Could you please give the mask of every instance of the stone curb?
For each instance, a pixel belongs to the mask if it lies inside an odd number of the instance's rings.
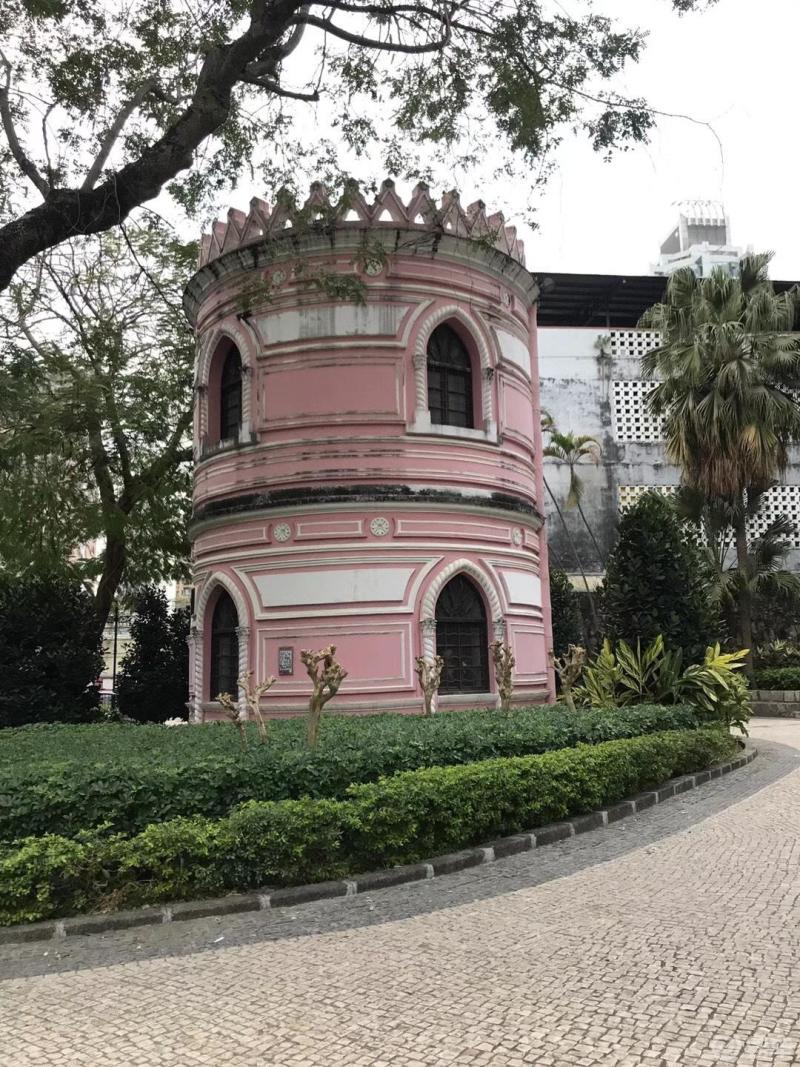
[[[320,900],[347,897],[448,874],[489,863],[501,858],[538,848],[582,833],[601,828],[654,806],[674,796],[723,776],[752,762],[759,750],[749,744],[741,756],[708,770],[670,780],[657,788],[600,810],[577,816],[572,819],[493,841],[482,846],[432,858],[426,862],[356,875],[352,880],[334,881],[186,902],[159,907],[154,906],[105,914],[95,914],[0,928],[0,944],[51,940],[200,918],[295,906]]]

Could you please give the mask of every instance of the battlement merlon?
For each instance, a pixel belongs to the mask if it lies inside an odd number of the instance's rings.
[[[524,266],[525,262],[523,243],[516,237],[516,227],[506,225],[502,212],[487,216],[484,202],[479,200],[463,209],[457,191],[445,192],[439,204],[431,197],[427,183],[417,183],[407,204],[395,192],[395,182],[385,179],[373,203],[369,204],[357,186],[349,189],[339,202],[332,202],[323,183],[313,183],[309,196],[300,208],[279,196],[277,203],[272,207],[263,200],[253,197],[248,213],[232,208],[228,212],[226,221],[214,221],[210,233],[202,235],[198,267],[202,267],[227,252],[302,229],[308,230],[320,226],[418,229],[488,242]]]

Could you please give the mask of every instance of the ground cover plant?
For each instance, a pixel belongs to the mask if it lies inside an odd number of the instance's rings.
[[[583,667],[580,684],[571,693],[579,704],[595,707],[616,707],[648,700],[661,705],[684,704],[694,708],[705,721],[716,721],[727,727],[735,726],[746,734],[746,724],[750,716],[748,686],[742,670],[747,651],[723,652],[718,643],[707,647],[703,661],[683,668],[682,649],[667,649],[660,634],[645,648],[639,641],[634,648],[620,640],[615,647],[606,638],[598,655]],[[557,661],[556,665],[563,677],[563,668]]]
[[[752,678],[752,688],[763,690],[800,690],[800,666],[788,667],[762,668],[754,670]]]
[[[53,835],[31,837],[0,847],[0,924],[12,924],[90,910],[136,906],[252,888],[321,881],[388,865],[415,861],[578,814],[622,799],[677,775],[700,770],[731,757],[738,744],[724,729],[716,728],[670,731],[527,756],[491,759],[463,765],[424,768],[349,787],[342,799],[324,798],[247,803],[223,818],[185,817],[149,826],[133,837],[93,832],[71,839]]]
[[[41,726],[0,732],[0,841],[32,834],[56,833],[70,836],[99,825],[130,834],[156,821],[187,815],[222,816],[244,800],[341,797],[352,783],[373,782],[383,776],[424,767],[471,763],[495,757],[520,756],[658,731],[696,728],[701,720],[690,708],[645,706],[571,712],[559,706],[516,710],[507,716],[495,711],[458,712],[429,718],[395,715],[352,717],[331,715],[325,720],[315,750],[305,744],[303,720],[271,723],[268,743],[260,744],[255,724],[247,724],[252,743],[242,752],[236,730],[227,723],[175,729],[152,725]]]

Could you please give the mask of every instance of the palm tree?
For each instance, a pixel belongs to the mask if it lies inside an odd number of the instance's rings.
[[[748,560],[746,569],[742,570],[739,566],[728,568],[722,575],[720,600],[723,609],[735,618],[739,618],[739,606],[744,600],[751,605],[777,605],[797,611],[800,606],[800,575],[787,571],[783,565],[792,544],[790,539],[796,527],[787,516],[778,516],[761,535],[748,543]]]
[[[699,280],[688,268],[677,272],[669,278],[665,302],[654,306],[641,318],[640,327],[661,332],[663,343],[642,358],[643,374],[661,379],[647,400],[652,413],[663,416],[668,455],[681,469],[684,483],[730,515],[739,575],[751,574],[753,563],[747,537],[747,519],[753,501],[771,486],[786,467],[788,444],[800,439],[800,410],[791,392],[800,388],[800,336],[791,333],[798,303],[797,290],[776,296],[767,275],[770,254],[745,257],[735,278],[720,269]],[[752,589],[749,582],[741,582],[737,600],[739,634],[744,646],[752,649]]]
[[[570,529],[566,521],[561,507],[545,476],[544,485],[556,512],[585,587],[594,635],[599,632],[599,622],[593,595],[581,558]],[[567,435],[562,435],[557,431],[553,418],[548,412],[543,410],[541,414],[542,431],[551,436],[551,442],[554,436],[566,439]],[[582,484],[571,466],[570,489],[567,500],[568,507],[574,484],[578,486],[578,500],[582,491]],[[551,456],[550,445],[542,450],[545,456]],[[585,631],[585,642],[588,646],[591,642]],[[594,440],[586,437],[585,441]]]
[[[547,429],[551,441],[543,450],[543,455],[569,465],[569,486],[566,502],[567,509],[576,507],[587,530],[597,554],[598,561],[602,566],[603,554],[582,507],[583,483],[576,469],[580,463],[587,460],[597,464],[601,457],[601,448],[599,442],[593,437],[586,435],[576,435],[571,431],[564,433],[559,431],[551,421]]]
[[[696,491],[684,486],[675,497],[675,507],[680,517],[694,524],[701,532],[712,592],[724,615],[737,631],[737,639],[744,644],[740,626],[740,604],[745,599],[751,606],[764,605],[766,609],[757,615],[767,620],[770,605],[800,615],[800,575],[785,569],[785,560],[792,546],[791,538],[796,528],[787,516],[780,516],[768,525],[761,535],[747,540],[748,557],[745,569],[731,560],[732,532],[736,524],[736,516],[724,501],[708,502]],[[753,495],[748,501],[747,520],[758,513],[760,497]],[[766,637],[763,632],[758,635],[760,641]]]

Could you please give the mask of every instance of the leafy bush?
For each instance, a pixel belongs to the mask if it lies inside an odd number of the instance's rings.
[[[605,633],[613,643],[623,639],[631,644],[638,640],[647,645],[660,634],[668,648],[681,650],[686,664],[700,661],[709,642],[720,637],[721,625],[718,610],[714,607],[706,564],[700,550],[686,539],[679,520],[670,502],[659,493],[646,493],[621,516],[617,542],[607,561],[605,579],[601,588],[601,613]]]
[[[2,668],[0,691],[0,728],[42,722],[83,722],[98,718],[99,691],[96,685],[103,668],[101,635],[92,596],[77,582],[62,578],[16,578],[0,575],[0,661]]]
[[[461,767],[430,768],[351,788],[348,795],[357,803],[357,824],[352,840],[360,869],[409,862],[572,816],[624,798],[673,777],[723,760],[734,750],[735,742],[726,732],[714,728],[690,732],[669,732],[548,753],[540,756],[493,760]]]
[[[551,568],[549,574],[549,582],[553,631],[553,651],[556,656],[562,656],[571,644],[580,645],[583,640],[580,609],[576,592],[566,573],[561,569]]]
[[[132,838],[86,834],[75,840],[54,836],[30,837],[0,849],[0,923],[7,924],[68,914],[79,910],[124,907],[260,887],[320,881],[375,867],[413,861],[574,815],[624,798],[678,774],[693,772],[730,757],[737,743],[721,729],[673,731],[530,756],[495,759],[462,766],[426,768],[350,788],[343,799],[309,799],[249,803],[217,822],[198,816],[149,826]]]
[[[83,829],[104,824],[114,831],[135,832],[156,821],[189,815],[222,816],[242,801],[344,796],[351,783],[374,781],[383,776],[427,766],[461,764],[501,756],[517,756],[671,729],[690,729],[698,726],[697,714],[685,708],[644,707],[612,711],[585,710],[574,715],[558,707],[519,710],[507,716],[483,711],[442,714],[431,719],[394,715],[352,718],[330,715],[313,752],[303,742],[303,721],[273,723],[269,745],[254,744],[241,753],[235,731],[226,724],[167,729],[161,726],[100,726],[8,731],[0,743],[0,840],[31,834],[57,833],[71,836]]]
[[[758,647],[755,658],[759,669],[792,667],[800,670],[800,647],[793,643],[785,640],[776,640]]]
[[[800,690],[800,667],[785,667],[783,668],[768,668],[758,669],[753,672],[751,684],[752,688],[766,690]]]
[[[616,707],[647,700],[666,705],[681,703],[694,707],[706,720],[716,718],[728,727],[735,726],[743,730],[750,716],[747,683],[740,673],[747,652],[722,653],[719,645],[708,646],[702,664],[692,664],[681,673],[682,657],[680,651],[674,652],[665,649],[660,635],[643,651],[638,641],[635,651],[624,641],[620,641],[615,651],[607,639],[595,660],[583,669],[583,685],[574,688],[575,700],[594,707]]]
[[[117,701],[120,714],[137,721],[163,721],[174,716],[186,717],[186,704],[188,697],[188,670],[189,664],[187,640],[190,624],[190,612],[187,607],[170,612],[165,592],[159,586],[151,585],[143,589],[138,598],[130,629],[132,641],[122,661],[117,683]]]

